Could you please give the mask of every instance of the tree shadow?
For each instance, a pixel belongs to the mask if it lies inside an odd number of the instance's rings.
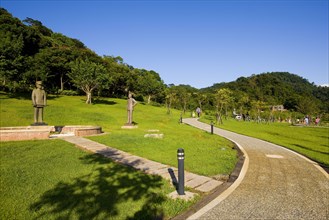
[[[9,98],[20,100],[32,100],[31,96],[32,94],[32,90],[31,92],[19,93],[8,93],[7,96]],[[60,97],[60,95],[57,95],[47,94],[47,100],[52,100],[56,99]]]
[[[118,103],[114,101],[105,100],[101,99],[95,99],[94,101],[93,99],[93,104],[101,104],[110,105],[114,105]]]
[[[311,147],[307,147],[297,144],[291,144],[299,148],[305,149],[311,151],[316,152],[322,154],[329,155],[329,152],[327,151],[325,151],[317,150]]]
[[[162,187],[163,183],[161,177],[147,175],[141,172],[137,172],[133,169],[113,162],[109,159],[96,154],[92,154],[80,158],[84,164],[94,164],[94,170],[87,175],[83,175],[76,178],[69,182],[58,182],[54,188],[47,191],[41,196],[39,200],[30,206],[30,210],[37,214],[36,219],[47,217],[49,215],[57,216],[54,219],[110,219],[119,216],[123,216],[120,212],[120,203],[130,202],[143,203],[139,211],[130,214],[124,218],[133,219],[163,219],[163,210],[161,205],[165,200],[165,196],[156,192]]]
[[[31,96],[32,94],[32,90],[30,93],[26,92],[27,93],[9,93],[6,95],[10,98],[20,100],[28,100],[28,99],[32,100]]]

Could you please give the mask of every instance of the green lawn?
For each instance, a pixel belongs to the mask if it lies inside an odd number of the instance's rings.
[[[156,107],[140,103],[135,107],[134,116],[134,121],[138,123],[138,129],[128,130],[121,129],[121,126],[125,124],[127,119],[126,106],[126,100],[106,98],[96,101],[94,105],[88,105],[83,102],[85,97],[55,96],[48,96],[48,105],[45,109],[45,113],[44,121],[50,125],[96,125],[101,126],[106,135],[89,138],[107,145],[130,153],[173,166],[177,166],[177,148],[184,148],[185,152],[185,167],[188,171],[199,174],[210,176],[221,174],[228,174],[232,172],[237,161],[237,152],[233,149],[234,145],[225,139],[218,136],[211,135],[207,133],[183,124],[179,124],[180,111],[172,111],[172,115],[168,115],[165,108]],[[1,107],[1,126],[22,126],[31,124],[33,120],[33,108],[31,104],[30,97],[25,98],[9,98],[5,95],[0,95]],[[156,130],[165,135],[163,139],[144,138],[145,134],[149,133],[148,130]]]
[[[151,176],[113,162],[109,159],[85,152],[61,140],[43,140],[39,141],[1,142],[1,188],[0,219],[148,219],[157,217],[170,218],[178,214],[197,201],[200,197],[188,203],[179,200],[173,201],[165,196],[175,189],[166,181],[157,176]],[[102,127],[105,134],[89,138],[119,149],[163,163],[177,167],[177,148],[185,148],[185,168],[189,171],[210,176],[231,173],[237,161],[237,152],[233,148],[233,144],[223,138],[215,136],[183,124],[178,123],[180,111],[173,111],[171,115],[166,114],[166,109],[140,103],[136,106],[134,114],[134,121],[138,123],[138,128],[131,130],[120,129],[127,119],[126,112],[126,100],[106,98],[98,100],[92,105],[84,104],[84,97],[54,96],[48,96],[48,105],[45,109],[44,121],[50,125],[97,125]],[[0,93],[1,111],[1,127],[10,126],[27,126],[33,123],[33,108],[29,97],[11,97],[6,94]],[[163,139],[143,138],[150,129],[156,129],[165,135]]]
[[[321,164],[326,167],[329,167],[329,127],[293,126],[287,123],[272,123],[268,124],[242,121],[238,121],[233,119],[224,120],[222,125],[216,125],[221,128],[261,139],[283,146],[299,153]],[[210,124],[211,118],[206,116],[200,120]]]
[[[1,157],[0,219],[120,219],[153,219],[157,217],[171,218],[195,202],[198,198],[190,202],[169,199],[166,195],[175,190],[169,183],[158,176],[151,176],[122,165],[115,163],[108,159],[98,155],[85,152],[62,140],[45,140],[41,141],[2,142],[0,147]]]

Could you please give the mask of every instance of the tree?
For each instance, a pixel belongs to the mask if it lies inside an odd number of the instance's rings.
[[[309,114],[313,114],[316,113],[317,110],[315,100],[314,100],[309,97],[301,97],[298,102],[297,106],[297,110],[305,115]]]
[[[68,75],[72,80],[72,81],[75,85],[76,86],[85,92],[87,97],[86,101],[87,105],[92,103],[92,92],[106,80],[106,70],[104,66],[100,64],[92,62],[87,59],[84,60],[78,59],[77,60],[71,63],[71,72],[68,73]]]
[[[137,81],[137,74],[134,73],[133,68],[124,63],[122,58],[118,56],[119,57],[109,56],[103,56],[103,61],[106,67],[107,71],[111,73],[110,80],[110,85],[108,90],[107,91],[111,96],[115,96],[120,97],[127,96],[127,91],[131,91],[135,92],[135,85]]]
[[[198,104],[198,105],[202,111],[203,107],[202,105],[205,101],[206,103],[207,98],[207,94],[199,92],[194,92],[196,93],[193,93],[196,97]]]
[[[216,116],[216,123],[220,122],[221,124],[223,123],[222,118],[222,112],[225,107],[225,115],[227,115],[227,108],[229,104],[232,99],[232,92],[230,89],[222,88],[223,89],[219,89],[215,95]]]
[[[242,92],[235,92],[235,102],[237,110],[239,110],[239,114],[243,114],[245,109],[249,109],[250,106],[247,106],[250,104],[250,100],[248,95],[246,93]]]
[[[13,18],[11,14],[7,12],[4,8],[0,8],[0,71],[0,85],[3,89],[7,89],[13,91],[19,88],[19,83],[21,80],[21,74],[27,67],[25,64],[25,57],[23,56],[24,46],[25,48],[24,41],[25,31],[23,26],[19,19]]]
[[[259,123],[261,122],[261,114],[262,110],[266,108],[266,103],[262,101],[258,100],[259,101],[252,101],[251,104],[255,113],[255,118],[258,124]]]
[[[23,22],[27,24],[29,26],[35,29],[36,30],[41,34],[45,36],[50,36],[52,33],[52,31],[48,28],[44,26],[43,26],[42,22],[41,22],[37,20],[35,20],[31,18],[27,17]]]
[[[164,90],[164,84],[159,75],[159,74],[154,71],[148,71],[143,69],[141,70],[135,69],[138,73],[138,78],[137,82],[138,86],[138,90],[140,90],[142,94],[147,96],[148,98],[148,105],[151,101],[152,97],[153,97],[160,93]]]
[[[175,102],[177,97],[176,90],[175,92],[174,85],[169,85],[168,89],[167,87],[166,90],[166,100],[167,114],[171,114],[171,109],[173,102]]]

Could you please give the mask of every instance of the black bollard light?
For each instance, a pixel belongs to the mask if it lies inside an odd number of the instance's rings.
[[[181,195],[185,195],[184,188],[184,157],[185,157],[184,153],[184,149],[180,148],[177,150],[178,168],[178,194]]]
[[[182,114],[181,112],[180,117],[180,121],[179,119],[180,123],[183,123]]]
[[[211,134],[213,134],[213,122],[211,122]]]

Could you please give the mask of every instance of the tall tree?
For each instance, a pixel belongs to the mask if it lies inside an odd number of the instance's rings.
[[[138,90],[140,90],[143,95],[147,96],[147,101],[148,105],[150,103],[152,98],[163,91],[164,89],[164,84],[159,75],[159,74],[154,71],[148,71],[144,69],[141,70],[135,69],[138,73],[138,77],[137,84]]]
[[[171,110],[172,104],[176,101],[177,97],[176,91],[175,90],[174,85],[169,85],[168,89],[167,87],[166,90],[166,100],[167,114],[171,114]]]
[[[266,109],[267,106],[267,110],[269,106],[264,102],[259,100],[256,101],[252,101],[251,103],[253,112],[254,112],[254,118],[256,119],[257,123],[260,123],[261,121],[261,114],[262,110]]]
[[[77,60],[71,63],[71,73],[70,71],[68,75],[72,80],[72,81],[75,85],[86,93],[87,98],[86,99],[86,103],[91,105],[92,101],[92,92],[106,80],[106,70],[104,66],[100,64],[92,62],[87,59],[84,60],[78,59]]]
[[[198,105],[202,111],[203,108],[203,105],[206,101],[208,97],[206,93],[196,92],[192,94],[195,96],[198,103]]]
[[[217,124],[219,121],[221,124],[223,123],[222,118],[222,112],[224,108],[225,110],[225,115],[227,115],[227,109],[229,104],[232,99],[232,91],[229,89],[228,89],[225,88],[217,90],[217,91],[215,95],[216,116],[216,120]]]
[[[19,87],[18,83],[22,80],[21,74],[27,67],[25,63],[26,58],[25,58],[23,53],[25,45],[25,31],[24,26],[19,19],[15,18],[3,8],[0,8],[0,71],[0,81],[2,89],[6,89],[11,91],[15,91]]]

